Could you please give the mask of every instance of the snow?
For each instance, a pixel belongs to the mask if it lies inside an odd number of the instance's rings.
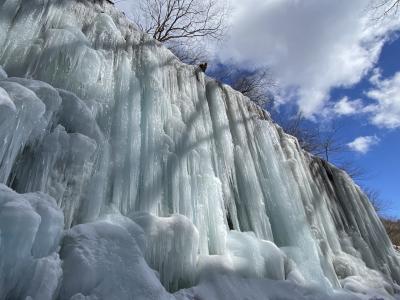
[[[56,292],[59,281],[62,275],[60,259],[57,252],[64,224],[64,220],[62,212],[56,205],[55,201],[50,196],[40,193],[33,193],[20,195],[0,183],[0,249],[1,253],[0,260],[0,299],[25,299],[28,295],[35,299],[52,299]]]
[[[173,215],[168,218],[161,218],[142,213],[143,214],[133,215],[132,219],[144,230],[146,243],[144,255],[150,267],[159,271],[160,280],[168,290],[174,291],[186,286],[192,286],[195,282],[195,272],[197,261],[197,253],[199,241],[197,230],[189,219],[181,215]]]
[[[60,1],[0,0],[0,141],[0,299],[278,299],[395,299],[399,291],[400,265],[387,234],[367,198],[345,173],[331,165],[302,151],[296,140],[273,123],[268,114],[237,92],[208,78],[202,73],[196,76],[195,67],[182,64],[164,47],[139,31],[107,1]]]
[[[107,221],[99,221],[92,223],[78,225],[69,230],[63,240],[60,256],[63,261],[63,276],[59,299],[96,299],[125,300],[132,299],[132,295],[137,299],[172,299],[161,284],[153,270],[149,268],[145,261],[131,228],[135,226],[132,221],[124,220],[118,223],[118,218],[111,218]]]
[[[6,73],[3,69],[4,68],[0,67],[0,79],[2,80],[7,78],[7,74]]]
[[[300,286],[288,281],[274,281],[266,279],[246,279],[233,276],[210,276],[208,279],[202,282],[197,286],[189,290],[183,290],[176,294],[178,300],[191,299],[202,299],[235,300],[244,299],[255,300],[260,299],[301,300],[318,300],[316,299],[348,300],[363,299],[356,296],[339,291],[329,293],[316,287],[308,287]]]

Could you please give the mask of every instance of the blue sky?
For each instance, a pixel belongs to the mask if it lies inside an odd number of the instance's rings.
[[[355,151],[351,151],[344,153],[346,159],[351,160],[365,170],[367,177],[359,182],[378,191],[382,200],[386,203],[384,211],[384,214],[400,218],[400,176],[399,172],[400,168],[400,128],[381,128],[370,124],[362,114],[357,116],[343,117],[339,120],[345,129],[342,131],[344,140],[351,141],[360,136],[375,136],[379,138],[379,142],[371,147],[367,153],[359,153]],[[394,40],[386,43],[376,64],[376,67],[381,68],[382,78],[390,78],[400,71],[400,38]],[[339,88],[332,91],[331,96],[338,99],[347,96],[354,99],[359,98],[366,99],[365,91],[371,88],[370,82],[365,78],[357,84],[349,88]],[[400,101],[400,94],[396,101]]]
[[[400,217],[400,176],[399,172],[400,168],[400,129],[395,129],[388,131],[384,129],[377,133],[382,136],[382,142],[366,156],[358,157],[360,165],[364,165],[377,174],[367,183],[380,191],[382,199],[388,203],[387,214]],[[400,39],[397,39],[396,41],[385,45],[378,63],[378,65],[383,71],[384,77],[390,77],[400,70]],[[396,101],[400,101],[399,97]]]

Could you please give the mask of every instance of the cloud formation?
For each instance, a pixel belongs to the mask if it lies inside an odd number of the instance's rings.
[[[334,104],[333,108],[333,112],[337,115],[342,116],[347,116],[356,114],[360,112],[363,108],[363,103],[361,99],[351,100],[346,96],[344,97]]]
[[[366,154],[370,149],[373,146],[379,143],[380,139],[376,136],[360,136],[362,137],[357,137],[354,141],[347,144],[347,145],[351,150],[362,154]]]
[[[393,77],[386,79],[382,79],[379,70],[377,70],[370,80],[374,87],[365,94],[376,102],[365,107],[363,111],[371,114],[370,119],[371,123],[379,127],[394,129],[393,128],[400,128],[400,72],[397,72]]]
[[[381,23],[371,24],[371,19],[366,10],[367,0],[340,0],[336,1],[326,0],[309,0],[305,1],[293,0],[232,0],[234,10],[229,40],[224,43],[222,50],[218,51],[219,59],[223,62],[233,62],[242,67],[248,67],[264,65],[270,66],[285,91],[291,91],[282,96],[285,100],[296,99],[300,109],[305,116],[311,116],[321,111],[329,99],[330,90],[335,87],[347,87],[359,82],[376,63],[383,45],[390,31],[398,27],[400,20]]]

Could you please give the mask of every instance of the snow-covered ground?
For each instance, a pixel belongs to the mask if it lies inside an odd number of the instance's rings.
[[[399,290],[400,268],[398,258],[380,222],[368,200],[345,173],[301,150],[296,140],[274,124],[268,115],[240,94],[196,72],[195,67],[181,64],[167,49],[139,31],[108,2],[41,0],[0,0],[0,64],[4,69],[0,69],[0,265],[0,299],[253,299],[395,299]]]

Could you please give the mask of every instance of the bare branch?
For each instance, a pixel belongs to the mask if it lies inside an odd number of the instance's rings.
[[[397,220],[385,218],[381,218],[383,224],[393,244],[399,246],[400,244],[400,220]]]
[[[201,42],[191,43],[185,43],[177,41],[172,41],[168,43],[168,47],[182,62],[193,65],[198,65],[199,63],[207,61],[208,57],[208,53],[205,46]]]
[[[391,15],[397,15],[399,11],[400,7],[400,0],[372,0],[371,5],[371,11],[373,12],[376,17],[373,19],[380,20],[387,17]]]
[[[226,29],[225,25],[228,12],[228,9],[225,2],[220,2],[209,0],[144,0],[140,6],[140,11],[141,15],[137,22],[140,28],[142,28],[148,33],[161,42],[165,42],[173,40],[183,40],[203,37],[207,37],[215,39],[220,39],[223,35]]]
[[[231,85],[236,90],[240,92],[254,102],[264,108],[267,105],[272,105],[273,99],[273,93],[270,91],[275,88],[277,84],[275,80],[273,80],[271,73],[268,68],[260,68],[252,71],[242,70],[238,70],[231,66],[223,66],[211,75],[221,82]]]

